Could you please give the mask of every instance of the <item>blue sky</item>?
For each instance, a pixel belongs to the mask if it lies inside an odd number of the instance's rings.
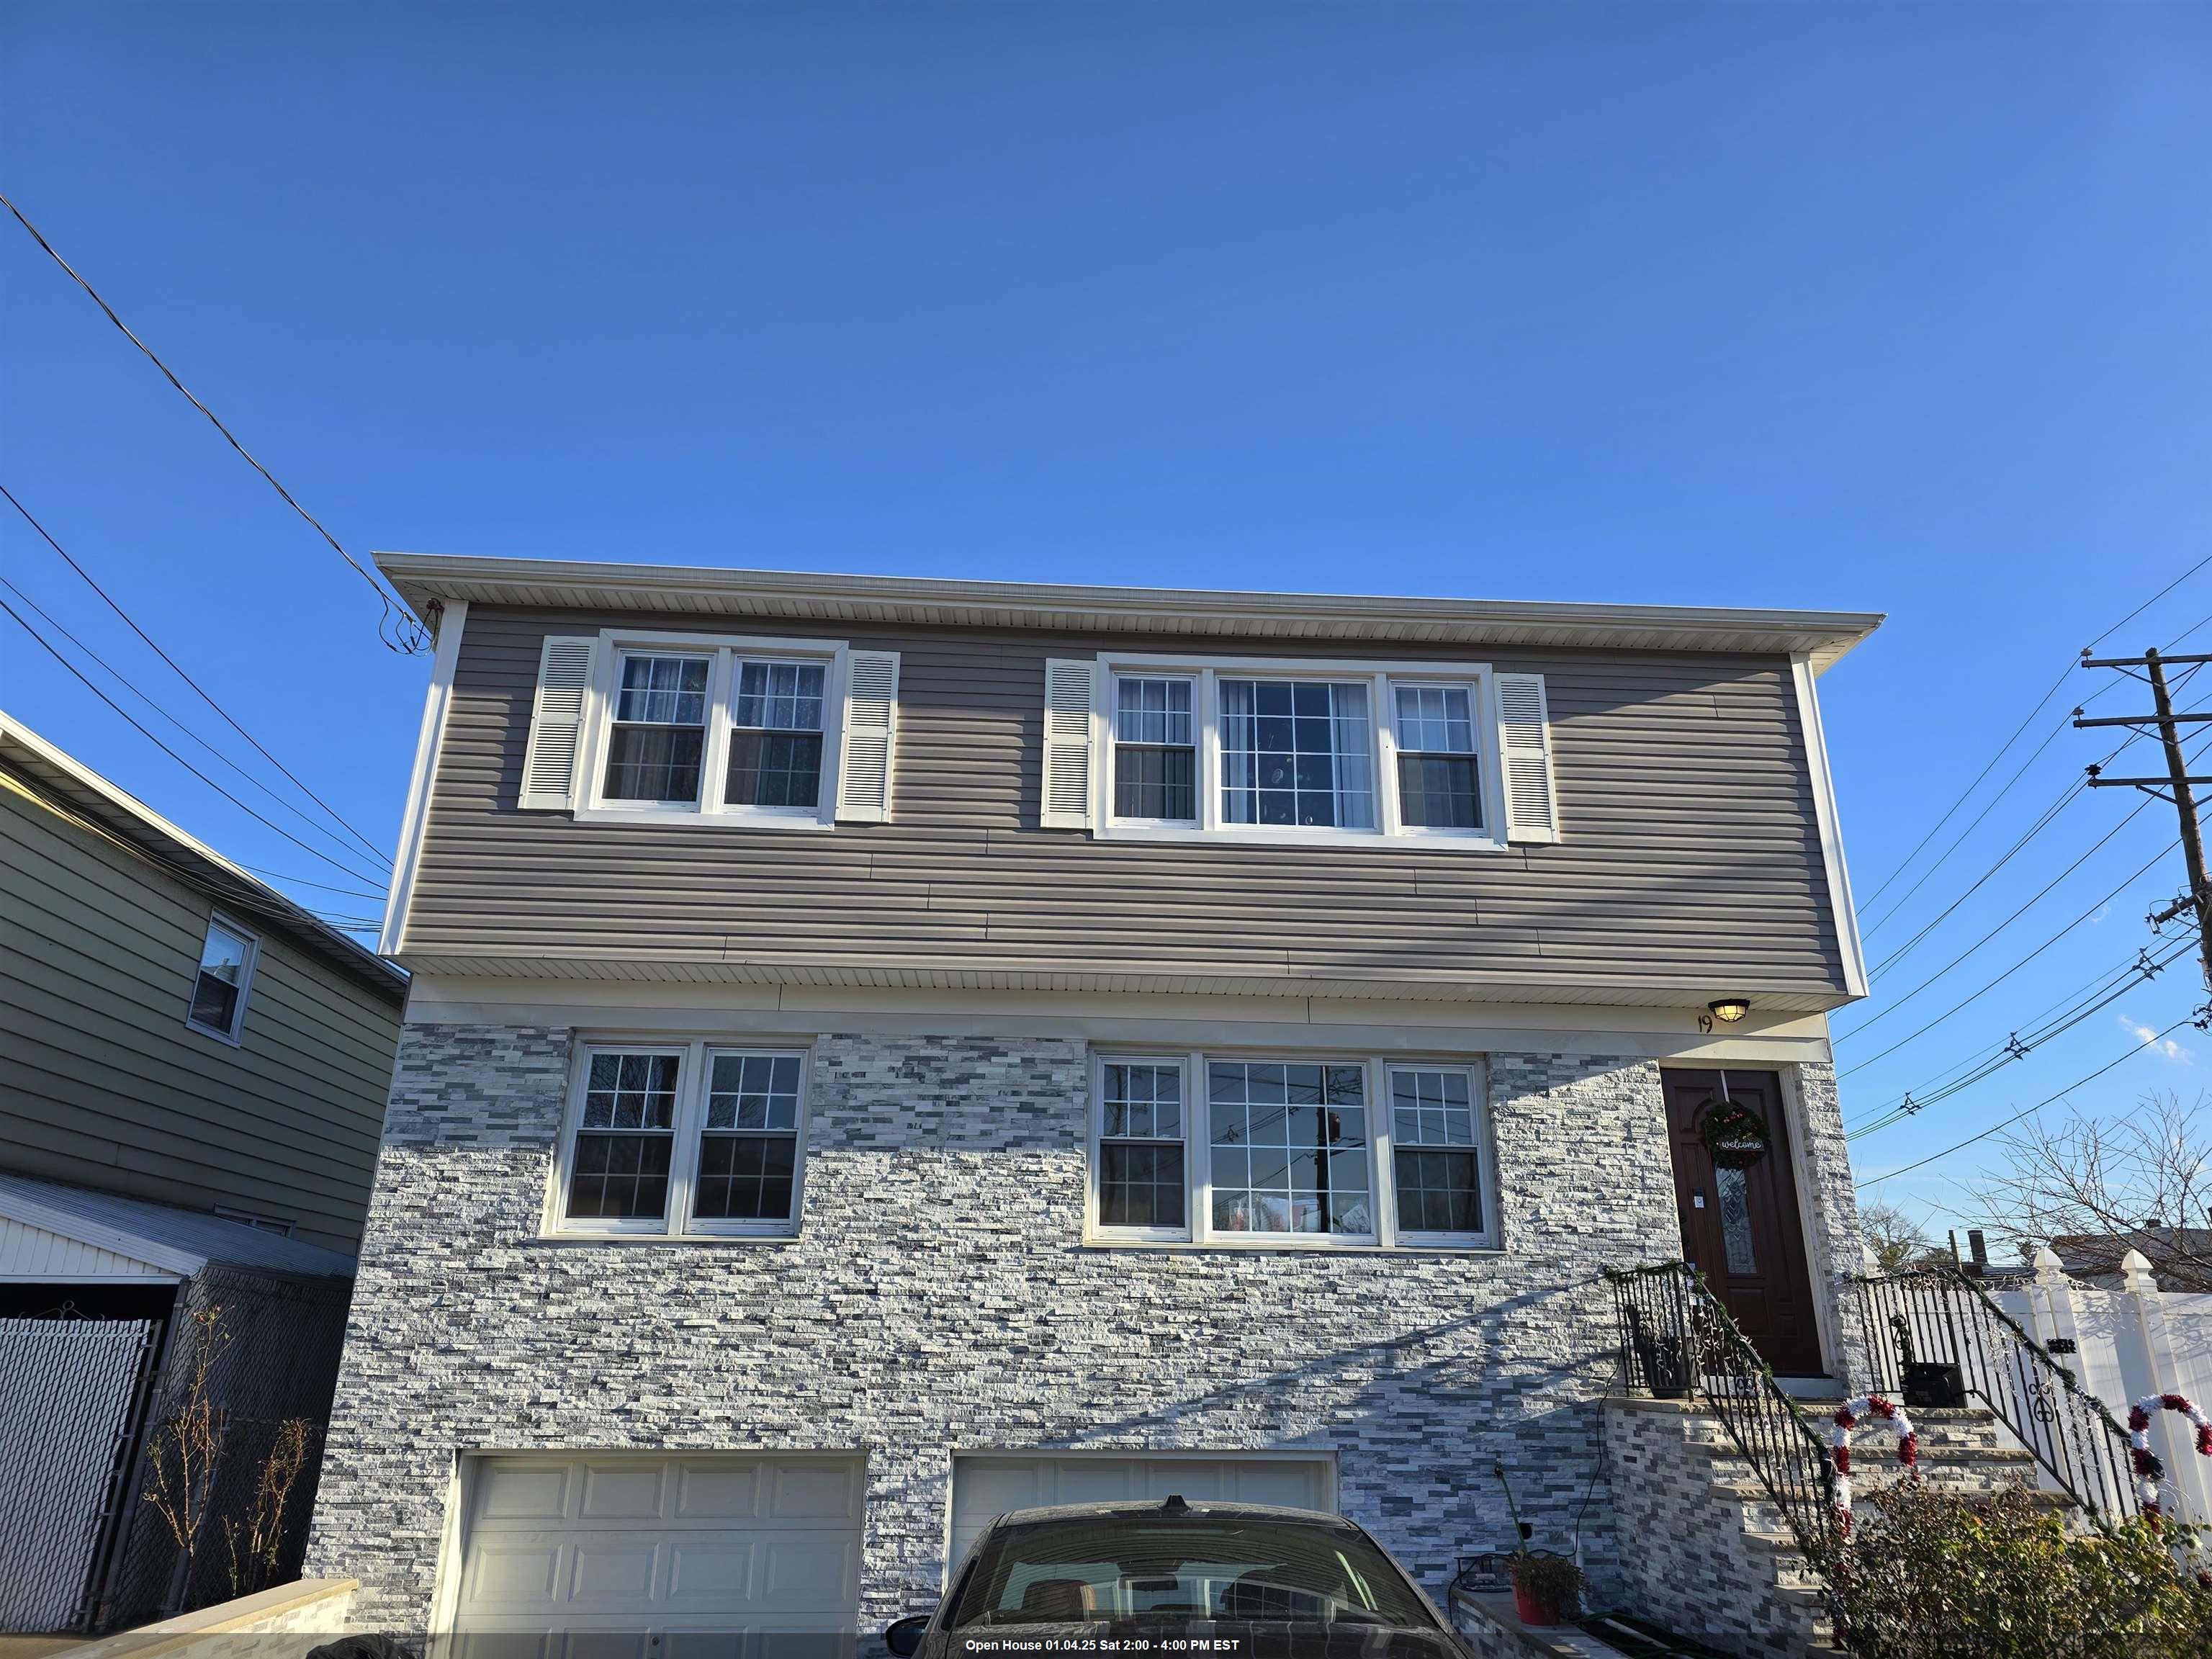
[[[936,574],[1885,610],[1890,624],[1824,683],[1847,836],[1862,896],[1889,873],[2087,639],[2212,550],[2206,489],[2212,9],[2136,6],[410,8],[14,5],[0,15],[0,141],[9,194],[347,546]],[[426,667],[378,646],[370,596],[10,223],[0,226],[0,480],[273,750],[384,846],[398,819]],[[2114,791],[2077,799],[1838,1021],[1847,1066],[1943,1011],[2154,858],[2172,831],[2154,804],[1996,939],[1892,1015],[1883,1011],[2059,873],[2136,804]],[[349,884],[187,776],[0,619],[0,704],[247,863]],[[1975,1006],[1845,1080],[1847,1116],[1868,1117],[2150,941],[2140,916],[2182,883],[2172,857]],[[2118,1056],[2195,1002],[2188,962],[1976,1087],[1854,1147],[1869,1174],[1942,1147]],[[1871,943],[1878,960],[1951,902],[2100,750],[2069,731]],[[65,567],[13,520],[0,524],[0,574],[181,713],[184,694]],[[2212,1042],[2186,1027],[2076,1097],[2116,1109],[2153,1084],[2196,1093]],[[2162,643],[2212,611],[2209,570],[2106,643]],[[1984,1145],[1894,1183],[1894,1195],[1948,1207]],[[2100,682],[2077,674],[2027,738]],[[294,888],[355,915],[370,902]]]

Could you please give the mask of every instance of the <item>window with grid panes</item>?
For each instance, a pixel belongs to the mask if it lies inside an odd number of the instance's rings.
[[[1182,1068],[1180,1063],[1109,1060],[1102,1066],[1098,1199],[1098,1224],[1108,1229],[1183,1231],[1187,1226],[1187,1183]]]

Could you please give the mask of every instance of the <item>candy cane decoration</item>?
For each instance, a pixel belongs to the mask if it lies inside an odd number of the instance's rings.
[[[2132,1462],[2145,1514],[2154,1520],[2160,1516],[2159,1484],[2166,1471],[2162,1461],[2149,1449],[2148,1432],[2153,1411],[2163,1408],[2183,1414],[2196,1428],[2195,1448],[2200,1455],[2212,1456],[2212,1421],[2186,1396],[2170,1394],[2145,1395],[2130,1407],[2128,1419]]]
[[[1852,1504],[1851,1455],[1849,1440],[1851,1429],[1868,1415],[1887,1422],[1896,1436],[1899,1464],[1911,1472],[1917,1468],[1918,1435],[1904,1410],[1879,1395],[1869,1395],[1845,1403],[1835,1412],[1831,1436],[1832,1453],[1836,1476],[1835,1505],[1844,1530],[1849,1531]]]

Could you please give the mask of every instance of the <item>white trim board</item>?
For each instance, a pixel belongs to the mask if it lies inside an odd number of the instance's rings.
[[[407,1018],[411,1024],[524,1024],[628,1030],[642,1035],[809,1036],[822,1034],[1054,1036],[1123,1045],[1163,1042],[1174,1053],[1206,1046],[1262,1047],[1291,1042],[1306,1048],[1380,1054],[1553,1052],[1747,1066],[1829,1060],[1826,1021],[1820,1015],[1753,1015],[1736,1030],[1702,1033],[1692,1012],[1535,1005],[1443,1006],[1436,1004],[1070,993],[974,993],[591,982],[560,983],[423,975],[415,983]]]
[[[1844,854],[1836,798],[1818,701],[1815,669],[1808,654],[1802,652],[1792,656],[1793,674],[1830,901],[1841,956],[1845,991],[1854,999],[1869,994],[1869,976]]]
[[[467,599],[448,600],[438,623],[431,679],[418,732],[418,742],[399,831],[393,874],[378,945],[379,952],[390,956],[402,949],[405,919],[426,835],[435,770],[452,702],[454,677],[469,605]]]

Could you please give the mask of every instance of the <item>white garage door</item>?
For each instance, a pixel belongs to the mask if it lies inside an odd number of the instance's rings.
[[[1224,1455],[1155,1457],[1067,1455],[960,1455],[954,1463],[951,1548],[947,1571],[955,1570],[981,1529],[1000,1513],[1031,1506],[1097,1502],[1162,1500],[1176,1493],[1192,1502],[1241,1502],[1334,1511],[1334,1457],[1325,1453],[1267,1457]]]
[[[861,1463],[848,1457],[485,1457],[473,1461],[454,1628],[474,1638],[467,1650],[679,1659],[687,1650],[730,1654],[729,1632],[853,1630],[857,1620],[863,1491]],[[501,1632],[560,1633],[545,1641],[483,1640]]]

